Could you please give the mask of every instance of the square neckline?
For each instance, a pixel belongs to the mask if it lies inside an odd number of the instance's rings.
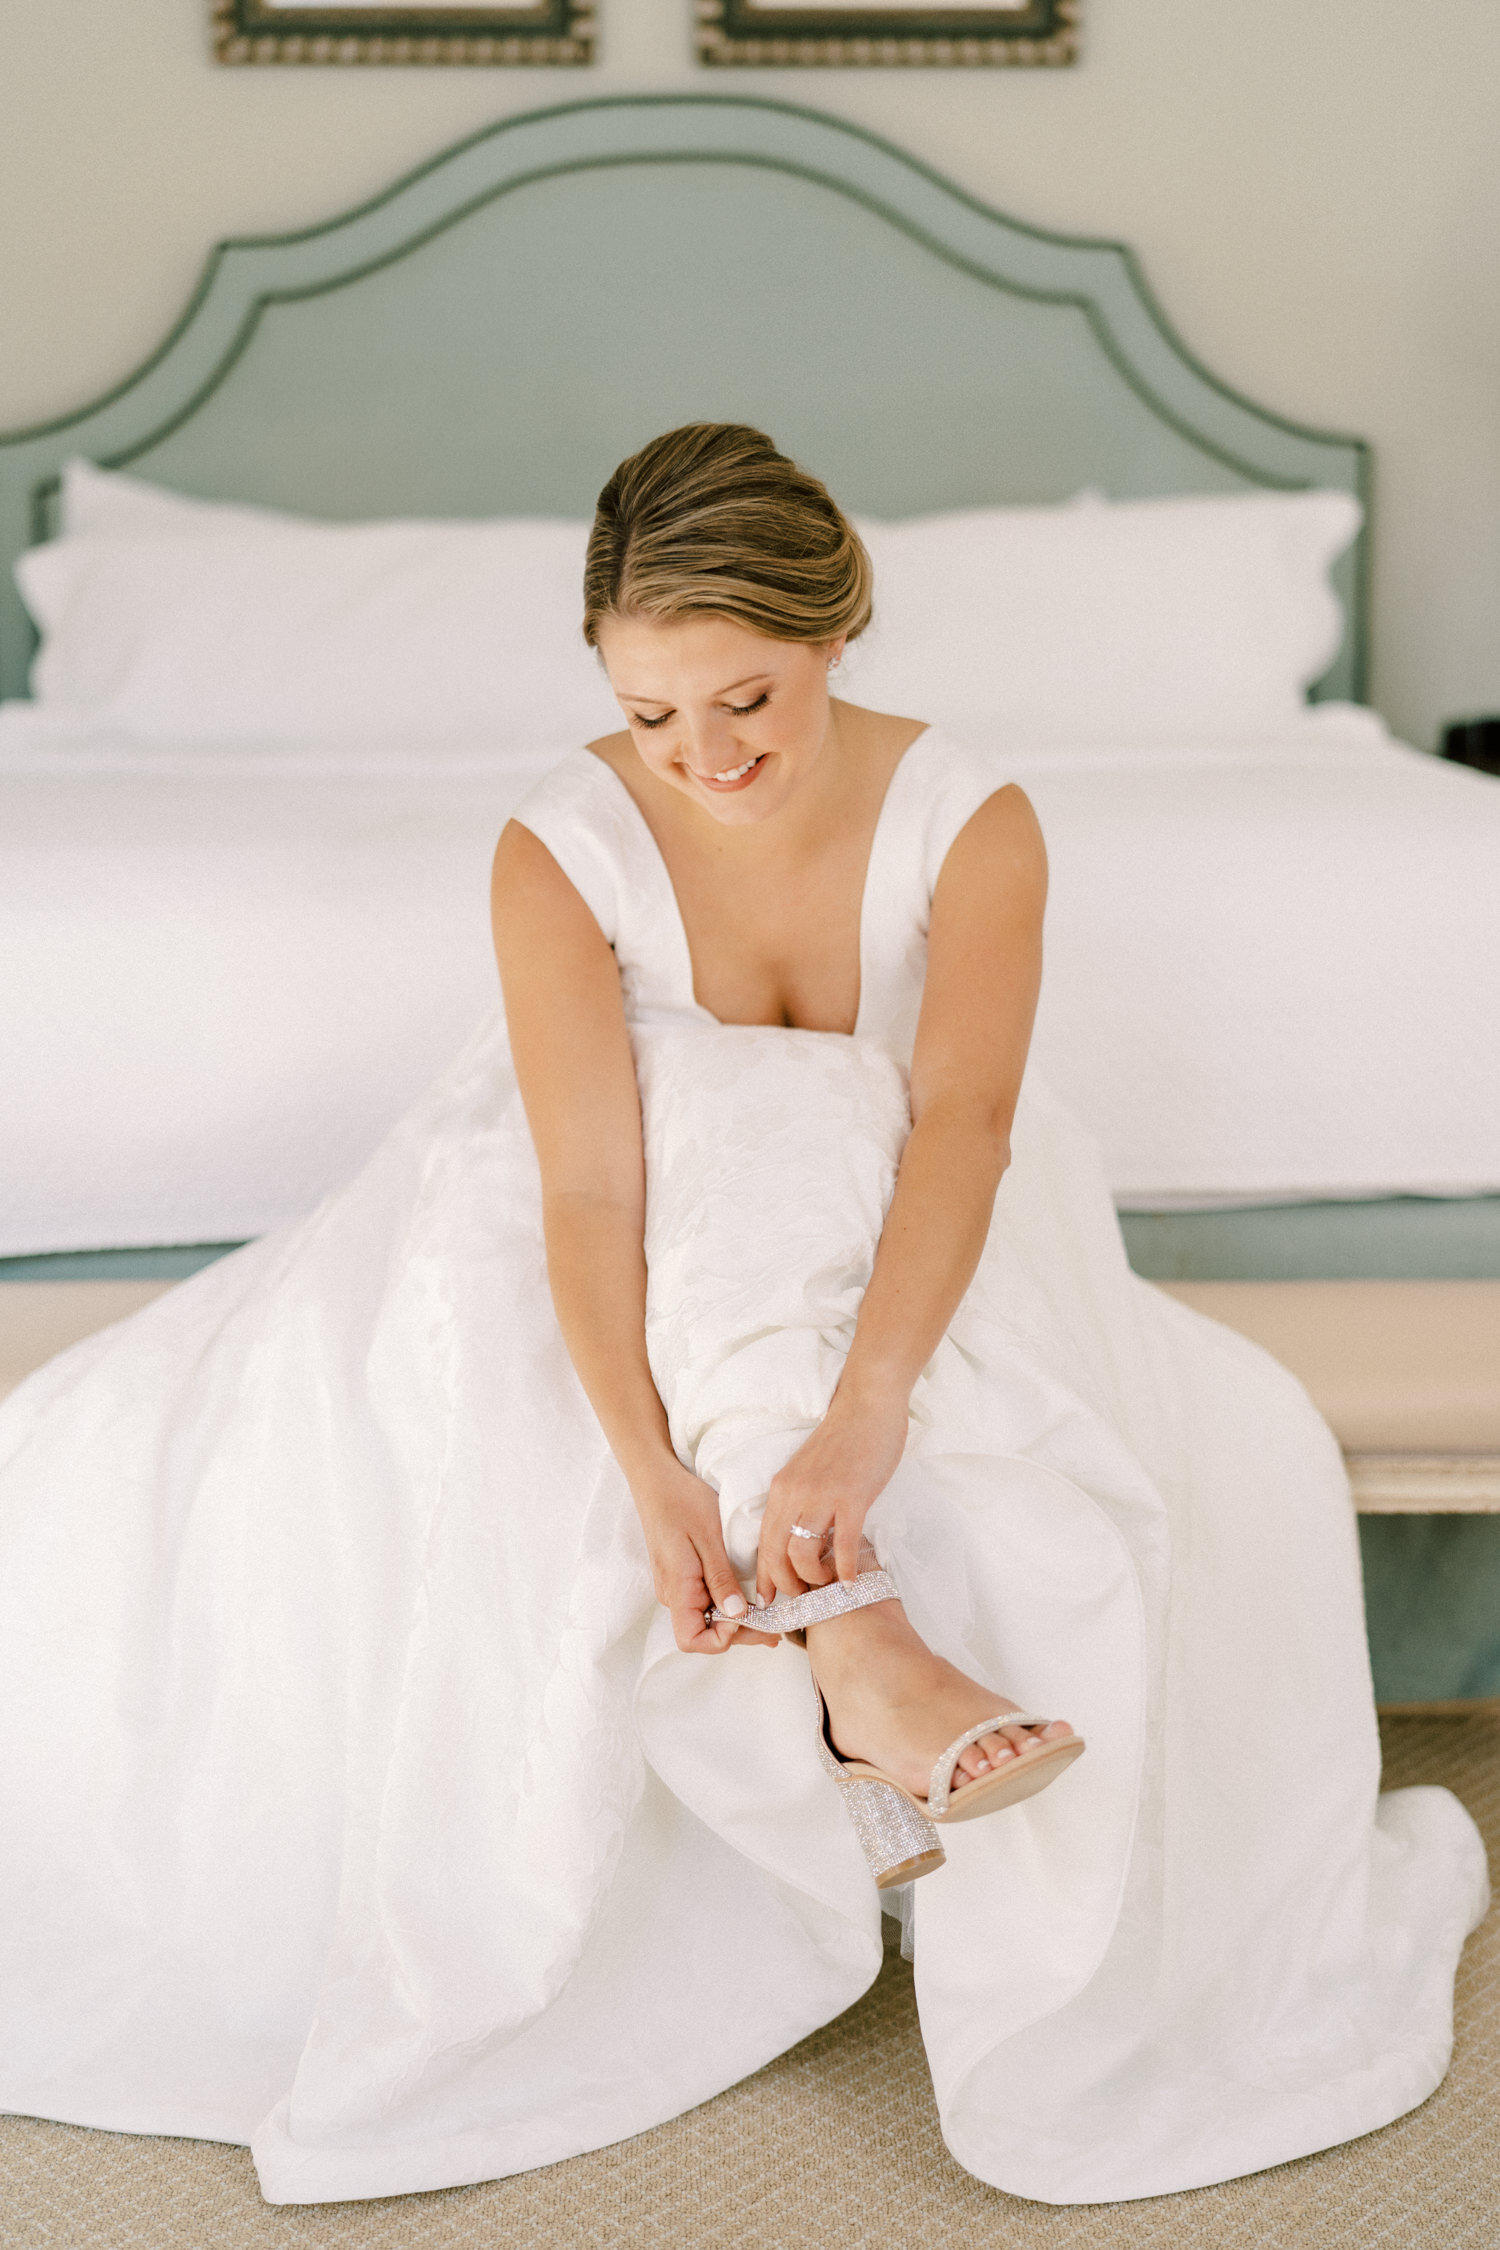
[[[720,1028],[786,1029],[817,1037],[859,1038],[862,1030],[871,982],[868,957],[868,914],[873,875],[879,861],[888,814],[914,750],[934,739],[934,725],[927,721],[900,753],[887,779],[871,836],[860,892],[858,925],[859,995],[853,1027],[848,1033],[795,1025],[739,1024],[717,1016],[697,998],[695,969],[676,887],[656,836],[635,797],[614,766],[584,744],[577,754],[588,759],[619,791],[644,838],[670,905],[669,919],[682,968],[686,1007]]]

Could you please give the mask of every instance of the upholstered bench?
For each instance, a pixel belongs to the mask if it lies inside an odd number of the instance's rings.
[[[14,1389],[30,1372],[73,1343],[121,1319],[173,1286],[168,1280],[16,1281],[0,1283],[0,1397]]]
[[[1161,1285],[1182,1301],[1258,1342],[1298,1376],[1339,1438],[1346,1455],[1356,1506],[1365,1514],[1500,1512],[1500,1281],[1335,1281],[1174,1283]]]

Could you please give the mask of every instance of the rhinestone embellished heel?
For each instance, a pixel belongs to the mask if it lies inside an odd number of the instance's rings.
[[[883,1779],[854,1778],[832,1744],[828,1712],[820,1691],[815,1688],[819,1714],[818,1750],[823,1768],[839,1786],[842,1800],[878,1890],[898,1887],[939,1869],[947,1856],[934,1825],[895,1785]]]
[[[819,1713],[819,1752],[824,1768],[836,1782],[879,1889],[895,1887],[942,1866],[945,1856],[934,1826],[973,1819],[1023,1801],[1051,1784],[1087,1747],[1076,1734],[1049,1743],[1038,1740],[987,1773],[967,1779],[956,1792],[952,1780],[962,1752],[987,1734],[1007,1729],[1043,1730],[1051,1721],[1027,1710],[997,1714],[969,1728],[945,1749],[933,1766],[926,1799],[920,1798],[871,1763],[843,1757],[833,1744],[827,1707],[815,1684]],[[748,1624],[756,1630],[801,1639],[807,1628],[872,1604],[900,1598],[890,1575],[880,1569],[863,1572],[852,1582],[835,1581],[795,1597],[780,1596],[767,1607],[731,1619],[715,1608],[707,1621]]]

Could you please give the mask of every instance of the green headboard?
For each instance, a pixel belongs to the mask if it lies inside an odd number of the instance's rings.
[[[585,514],[614,463],[656,431],[690,419],[745,419],[764,426],[856,511],[893,517],[945,506],[1062,499],[1089,485],[1116,497],[1320,484],[1365,493],[1367,451],[1358,441],[1303,428],[1252,405],[1209,375],[1172,334],[1127,248],[1054,235],[999,216],[897,149],[846,123],[796,106],[748,98],[662,95],[582,102],[505,121],[469,139],[344,218],[295,234],[221,244],[178,326],[146,364],[94,405],[0,441],[0,689],[22,695],[32,639],[10,575],[18,551],[49,532],[59,464],[74,452],[196,494],[259,501],[327,516]],[[1362,694],[1365,598],[1362,550],[1343,565],[1348,637],[1319,694]]]

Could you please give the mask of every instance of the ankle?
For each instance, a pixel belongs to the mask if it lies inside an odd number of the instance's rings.
[[[897,1656],[922,1648],[899,1601],[892,1599],[829,1619],[807,1629],[806,1642],[809,1657],[820,1680],[836,1682],[846,1675],[865,1673]]]

